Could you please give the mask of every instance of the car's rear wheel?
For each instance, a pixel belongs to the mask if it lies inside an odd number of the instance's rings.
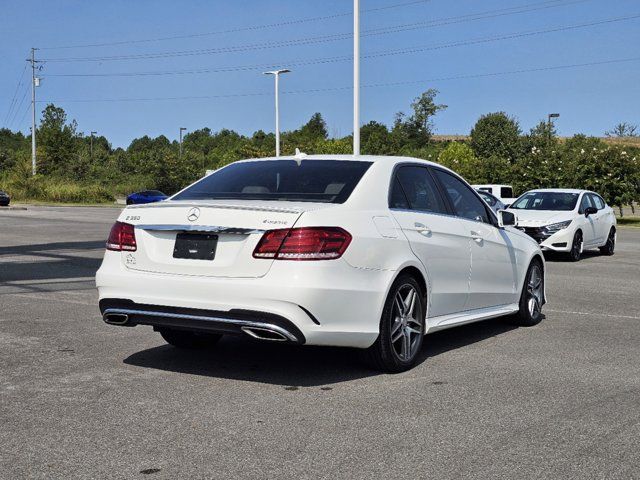
[[[601,254],[605,255],[610,256],[614,254],[616,239],[616,233],[615,228],[611,227],[606,244],[602,247],[599,248]]]
[[[212,347],[219,341],[222,335],[218,334],[204,333],[167,329],[161,329],[159,332],[165,341],[175,347],[182,349],[203,349]]]
[[[583,237],[582,233],[579,229],[574,235],[571,249],[569,253],[569,260],[576,262],[580,260],[583,249]]]
[[[542,319],[542,308],[544,297],[544,277],[542,263],[537,259],[532,261],[527,272],[523,286],[519,303],[519,310],[513,317],[515,323],[522,326],[532,326],[538,324]]]
[[[393,284],[385,303],[380,324],[380,333],[377,340],[367,351],[370,362],[376,369],[387,372],[394,373],[405,371],[411,368],[415,363],[422,346],[425,329],[425,303],[424,294],[421,287],[414,277],[407,275],[400,275]]]

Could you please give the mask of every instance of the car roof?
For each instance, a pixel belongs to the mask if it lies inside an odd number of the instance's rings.
[[[351,161],[382,162],[400,163],[409,161],[412,162],[418,162],[443,167],[435,162],[418,158],[401,156],[362,155],[338,154],[316,154],[318,155],[290,156],[256,158],[241,160],[239,162],[265,161],[284,160],[302,161],[309,160]]]
[[[543,189],[533,189],[528,191],[527,193],[532,192],[545,192],[566,193],[574,193],[578,194],[583,192],[596,193],[586,190],[580,189],[558,188],[547,188]]]

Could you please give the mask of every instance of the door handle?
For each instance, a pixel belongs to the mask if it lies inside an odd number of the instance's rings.
[[[431,231],[428,227],[421,223],[415,222],[417,223],[414,223],[415,230],[422,235],[426,236],[430,236],[432,232]]]
[[[471,238],[477,243],[481,243],[483,242],[483,238],[479,233],[472,231],[471,232]]]

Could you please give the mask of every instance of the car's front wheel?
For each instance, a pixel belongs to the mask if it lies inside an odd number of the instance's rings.
[[[421,287],[413,276],[407,275],[400,275],[393,284],[385,303],[380,324],[380,333],[377,340],[367,351],[369,359],[373,366],[382,371],[393,373],[405,371],[411,368],[415,363],[422,345],[425,329],[425,299]]]
[[[571,249],[569,253],[569,260],[576,262],[580,260],[583,249],[583,236],[581,231],[577,230],[574,236]]]
[[[217,334],[193,332],[169,329],[161,329],[159,332],[165,341],[175,347],[182,349],[204,349],[214,346],[220,339],[222,335]]]
[[[513,317],[516,324],[523,326],[532,326],[538,324],[542,319],[542,307],[544,299],[544,277],[542,263],[538,260],[534,260],[530,265],[526,275],[519,303],[519,310]]]
[[[605,255],[610,256],[614,254],[616,239],[616,235],[615,228],[611,227],[606,244],[602,247],[599,248],[601,254]]]

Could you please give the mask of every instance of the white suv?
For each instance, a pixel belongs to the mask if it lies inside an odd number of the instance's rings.
[[[464,180],[443,166],[417,159],[396,157],[301,156],[239,161],[208,175],[162,203],[126,207],[111,230],[103,263],[96,275],[100,308],[105,322],[116,325],[151,325],[171,344],[180,347],[200,347],[214,344],[222,334],[244,334],[260,340],[363,348],[381,370],[397,372],[411,367],[417,359],[425,334],[453,326],[509,314],[521,325],[533,325],[540,321],[544,295],[544,259],[537,242],[513,227],[515,215],[502,211],[497,217]]]
[[[517,226],[538,241],[543,250],[566,252],[571,260],[578,261],[584,249],[599,248],[604,255],[613,255],[616,241],[616,218],[612,208],[607,205],[600,195],[591,191],[572,189],[539,189],[526,192],[508,208],[517,215]]]

